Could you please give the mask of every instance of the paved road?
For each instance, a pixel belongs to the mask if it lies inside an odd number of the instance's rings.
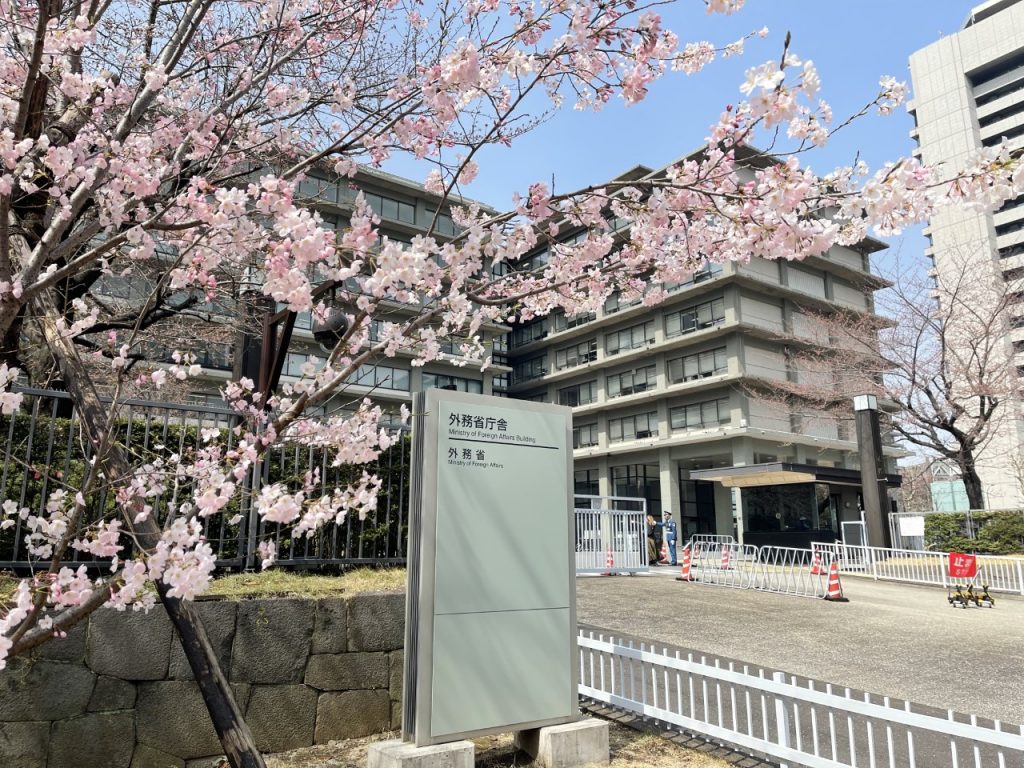
[[[948,606],[944,590],[847,577],[842,584],[850,603],[840,604],[818,600],[676,582],[666,567],[649,576],[577,578],[578,619],[582,623],[667,644],[931,706],[1016,723],[1024,723],[1024,599],[996,594],[997,608],[958,610]]]

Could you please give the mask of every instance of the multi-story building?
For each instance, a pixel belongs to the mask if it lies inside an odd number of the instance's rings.
[[[954,170],[981,147],[992,147],[1007,139],[1014,148],[1024,145],[1024,3],[1019,0],[990,0],[973,8],[959,31],[921,49],[909,57],[914,97],[907,105],[916,122],[911,134],[918,144],[915,154],[928,164],[942,164]],[[969,274],[1004,278],[1010,293],[1024,290],[1024,198],[1016,198],[991,214],[963,208],[948,208],[933,216],[925,232],[930,242],[926,252],[933,262],[933,276],[937,281]],[[991,438],[981,451],[977,463],[987,508],[1017,507],[1024,503],[1017,469],[1024,439],[1018,403],[1007,403]],[[1024,366],[1024,302],[1015,307],[1005,347],[1006,365]]]
[[[408,244],[416,234],[424,234],[433,226],[433,236],[444,239],[454,236],[458,231],[440,198],[411,181],[383,172],[361,167],[353,179],[333,177],[316,169],[299,186],[297,194],[319,211],[324,223],[339,229],[346,227],[359,192],[380,218],[379,236]],[[437,386],[484,394],[504,394],[510,369],[506,366],[507,334],[503,326],[484,329],[495,364],[481,373],[481,361],[462,360],[459,350],[460,339],[450,337],[441,344],[445,357],[421,367],[411,366],[412,352],[381,359],[363,366],[337,399],[348,402],[366,395],[385,406],[411,402],[412,393]],[[207,320],[184,323],[177,333],[161,326],[132,349],[150,361],[170,363],[174,350],[191,352],[204,370],[201,376],[190,380],[186,400],[198,404],[223,404],[218,390],[228,381],[242,375],[240,332],[258,340],[260,317],[246,323],[238,302],[231,297],[206,305]],[[314,340],[309,312],[298,314],[282,369],[281,382],[296,381],[307,363],[326,357]],[[101,289],[105,296],[131,301],[133,291],[138,302],[149,294],[144,281],[119,278],[106,281]],[[395,321],[412,314],[412,310],[396,304],[383,307],[378,316]],[[450,198],[451,205],[460,203],[462,198]],[[260,310],[275,311],[273,305]]]
[[[782,543],[805,546],[812,540],[833,540],[841,534],[840,522],[859,520],[859,459],[852,422],[827,413],[786,406],[784,398],[771,396],[779,381],[804,382],[830,373],[795,369],[792,345],[830,343],[810,317],[837,308],[872,313],[874,291],[886,284],[870,270],[869,255],[885,246],[867,239],[854,248],[835,246],[826,254],[797,263],[752,258],[748,263],[707,264],[686,282],[668,287],[669,299],[652,308],[611,297],[599,313],[582,316],[553,315],[514,327],[510,336],[511,396],[572,406],[576,493],[644,498],[655,516],[668,509],[676,517],[683,539],[695,533],[739,534],[748,543]],[[631,179],[660,173],[641,166],[623,176]],[[540,250],[529,263],[534,267],[544,261]]]

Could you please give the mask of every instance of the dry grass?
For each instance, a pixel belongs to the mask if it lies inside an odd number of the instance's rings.
[[[264,572],[233,574],[214,579],[208,591],[200,597],[236,599],[296,596],[314,598],[356,594],[379,591],[404,591],[406,584],[406,570],[398,568],[386,569],[361,568],[335,576],[272,569]],[[0,606],[4,605],[13,593],[19,579],[9,572],[0,572]]]
[[[406,583],[406,570],[397,568],[387,569],[360,568],[335,576],[272,569],[258,573],[231,574],[214,580],[204,596],[234,599],[294,596],[311,597],[324,597],[355,594],[378,591],[404,591]]]
[[[722,759],[672,743],[656,735],[641,732],[612,722],[610,728],[611,768],[730,768],[732,764]],[[267,768],[366,768],[368,746],[374,742],[399,736],[393,733],[373,737],[343,741],[267,756]],[[475,738],[476,755],[475,768],[532,768],[535,764],[513,747],[511,734]]]

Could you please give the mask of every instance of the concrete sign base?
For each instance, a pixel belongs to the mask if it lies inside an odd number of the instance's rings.
[[[371,744],[368,749],[367,764],[368,768],[473,768],[475,759],[475,747],[471,741],[459,741],[423,747],[417,747],[410,743],[399,740],[391,740]]]
[[[595,719],[586,719],[575,722],[520,731],[515,734],[515,746],[528,754],[543,768],[575,768],[595,764],[608,764],[610,759],[608,722]]]

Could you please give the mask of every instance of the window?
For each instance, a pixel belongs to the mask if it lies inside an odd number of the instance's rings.
[[[613,294],[606,299],[604,307],[605,314],[612,314],[640,303],[642,298],[638,297],[628,300],[622,300],[618,294]]]
[[[595,320],[597,316],[593,313],[582,313],[571,317],[561,313],[554,315],[554,330],[557,332],[573,328]]]
[[[680,290],[691,285],[698,284],[717,277],[722,274],[723,268],[721,264],[713,263],[709,263],[693,272],[689,279],[679,282],[666,283],[663,287],[666,292],[672,292]]]
[[[595,402],[597,395],[597,382],[595,380],[582,383],[569,387],[558,390],[558,404],[573,407],[590,403]]]
[[[509,377],[507,373],[503,373],[499,374],[494,374],[492,378],[492,393],[496,396],[506,396],[506,392],[509,385]]]
[[[652,412],[633,416],[608,420],[609,441],[617,442],[656,437],[658,433],[657,412]]]
[[[364,191],[363,196],[370,208],[384,219],[411,224],[415,224],[415,205],[379,194]]]
[[[359,368],[349,382],[361,386],[406,391],[410,391],[410,372],[404,369],[380,365],[364,365]]]
[[[596,469],[588,469],[584,470],[575,470],[574,475],[574,493],[578,495],[599,495],[599,471]]]
[[[991,147],[997,145],[1003,141],[1007,141],[1012,140],[1024,135],[1024,126],[1019,126],[1006,131],[1001,134],[989,137],[982,140],[982,145],[986,147]]]
[[[191,348],[185,343],[176,348],[171,346],[152,341],[144,341],[132,347],[131,354],[141,354],[146,360],[158,362],[174,363],[173,355],[175,351],[193,355],[196,363],[205,369],[224,370],[231,370],[233,366],[234,345],[226,343],[210,342]]]
[[[547,265],[550,258],[549,250],[545,249],[541,251],[512,264],[512,270],[519,272],[527,272],[539,269]]]
[[[661,487],[659,466],[655,464],[633,464],[635,465],[615,466],[610,468],[612,491],[613,495],[632,498],[644,498],[647,503],[647,511],[657,517],[663,508],[661,501]],[[622,508],[634,508],[630,502],[622,502]]]
[[[516,399],[525,401],[540,402],[548,402],[547,390],[542,390],[537,392],[518,395]]]
[[[513,368],[513,383],[517,383],[542,377],[548,373],[545,363],[546,357],[542,355],[538,357],[516,363]]]
[[[656,368],[654,364],[621,373],[608,376],[606,382],[606,393],[608,398],[612,398],[640,393],[654,388],[656,384]]]
[[[573,428],[573,448],[576,449],[586,447],[594,446],[598,444],[598,428],[596,423],[592,424],[582,425]]]
[[[555,366],[556,370],[560,370],[584,364],[596,360],[597,354],[597,344],[596,339],[590,339],[574,345],[560,349],[555,352]]]
[[[511,335],[511,343],[513,347],[519,347],[537,340],[544,339],[547,335],[547,319],[543,318],[525,325],[518,325],[513,328]]]
[[[654,321],[649,321],[615,332],[606,335],[606,354],[614,355],[620,352],[642,347],[655,341]]]
[[[677,383],[691,381],[727,372],[728,366],[727,356],[725,346],[714,349],[677,358],[668,361],[668,378],[671,383]]]
[[[670,409],[670,425],[673,430],[705,429],[729,423],[731,419],[728,398],[719,398],[702,402],[682,406]]]
[[[450,216],[445,214],[438,214],[437,209],[427,208],[425,212],[424,226],[429,226],[432,221],[436,220],[433,231],[438,234],[450,236],[456,235],[459,231]]]
[[[666,335],[671,337],[710,327],[724,322],[725,317],[724,304],[724,298],[718,298],[711,301],[692,306],[666,316]]]
[[[443,388],[454,389],[458,391],[474,393],[482,393],[483,388],[482,381],[443,374],[428,373],[424,372],[422,376],[422,388],[425,391],[431,388]]]

